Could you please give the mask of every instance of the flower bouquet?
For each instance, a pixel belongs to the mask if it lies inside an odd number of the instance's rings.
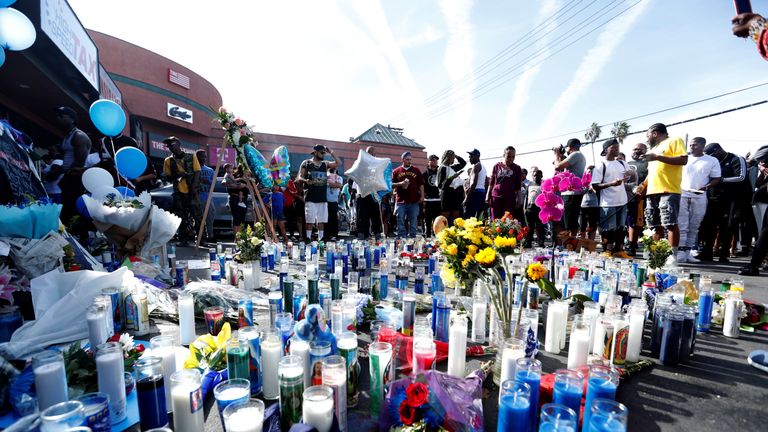
[[[672,247],[666,238],[655,239],[655,231],[651,230],[644,230],[643,235],[640,240],[648,254],[649,267],[656,269],[660,269],[665,265],[667,258],[673,254]]]
[[[203,375],[202,388],[203,398],[220,382],[227,379],[227,373],[226,344],[231,336],[231,328],[229,323],[225,322],[217,336],[207,334],[200,336],[189,346],[190,354],[184,363],[184,369],[198,369]]]
[[[256,222],[253,226],[249,225],[239,231],[235,239],[237,252],[234,256],[234,260],[241,263],[245,263],[259,260],[261,256],[261,250],[264,244],[265,228],[263,222]]]
[[[440,271],[447,286],[458,282],[461,286],[462,295],[469,296],[476,280],[485,278],[487,274],[484,269],[495,264],[496,260],[496,253],[493,248],[493,243],[490,230],[483,222],[474,218],[467,219],[457,218],[451,227],[446,228],[437,233],[438,246],[446,261]]]
[[[411,432],[424,431],[442,431],[467,432],[483,430],[482,393],[482,384],[488,370],[488,364],[464,378],[457,378],[438,371],[429,371],[417,377],[407,377],[390,383],[380,418],[380,430]]]

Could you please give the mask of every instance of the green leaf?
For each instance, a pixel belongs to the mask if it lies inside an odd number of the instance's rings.
[[[542,291],[546,293],[550,298],[555,299],[559,299],[562,297],[562,293],[558,290],[552,282],[547,279],[541,279],[535,282]]]

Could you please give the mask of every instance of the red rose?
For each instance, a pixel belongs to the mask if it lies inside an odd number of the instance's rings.
[[[429,394],[429,390],[425,384],[418,382],[410,384],[406,390],[407,402],[413,407],[418,407],[426,403],[428,399]]]
[[[400,419],[404,425],[411,425],[415,420],[416,413],[414,408],[409,405],[407,401],[403,401],[399,407],[399,411]]]
[[[138,353],[144,352],[145,350],[145,348],[143,344],[137,344],[134,346],[134,350]]]
[[[106,341],[108,342],[118,342],[120,338],[121,335],[119,334],[115,334]]]

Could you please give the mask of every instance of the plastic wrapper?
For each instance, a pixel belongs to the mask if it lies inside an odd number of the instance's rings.
[[[482,400],[482,384],[487,374],[486,369],[482,368],[471,373],[465,378],[457,378],[438,371],[429,371],[417,377],[407,377],[390,383],[379,421],[379,431],[385,431],[402,426],[399,411],[401,404],[406,403],[406,389],[414,382],[423,383],[428,389],[429,393],[426,403],[417,409],[423,414],[425,423],[455,432],[480,432],[484,430]]]
[[[59,204],[47,203],[41,204],[35,203],[24,207],[16,206],[0,206],[0,219],[3,223],[0,226],[0,237],[17,237],[29,239],[40,239],[51,231],[57,231],[59,224],[59,217],[62,206]]]
[[[141,228],[149,214],[152,207],[151,198],[147,191],[134,198],[143,204],[143,208],[121,207],[114,207],[103,205],[102,202],[86,195],[82,197],[87,207],[90,216],[96,222],[109,225],[115,225],[130,231],[135,232]]]
[[[149,232],[140,253],[144,257],[149,257],[153,255],[162,255],[161,250],[173,237],[181,223],[181,219],[175,215],[159,208],[154,204],[151,209],[150,220],[150,225]]]
[[[238,313],[238,302],[242,299],[253,299],[254,317],[258,315],[268,319],[269,306],[267,296],[260,292],[246,291],[227,285],[207,281],[205,282],[190,282],[183,291],[193,295],[195,302],[195,312],[197,316],[203,317],[203,310],[208,307],[217,306],[223,307],[227,318],[233,321],[237,321]],[[178,311],[177,300],[180,289],[163,289],[153,286],[144,286],[151,304],[154,300],[154,309],[150,310],[150,316],[176,322],[178,321]]]

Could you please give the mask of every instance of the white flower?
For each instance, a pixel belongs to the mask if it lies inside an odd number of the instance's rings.
[[[647,229],[643,231],[643,236],[650,237],[654,236],[655,235],[655,231],[651,229]]]
[[[124,333],[120,336],[119,341],[122,346],[124,352],[127,353],[134,349],[134,337],[127,333]]]

